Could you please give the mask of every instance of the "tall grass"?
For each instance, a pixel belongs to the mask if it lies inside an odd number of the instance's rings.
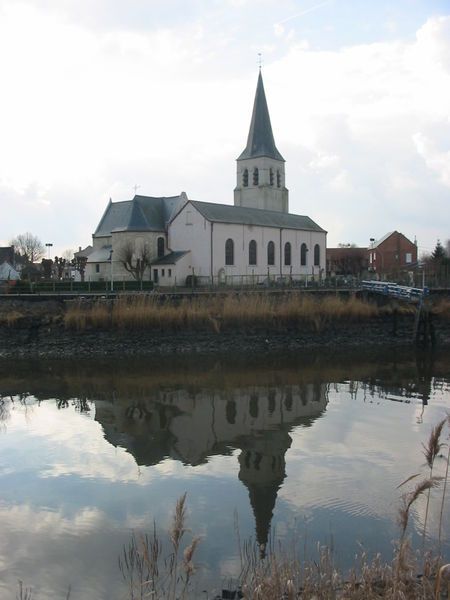
[[[419,498],[433,489],[439,487],[443,477],[430,476],[421,479],[410,490],[403,493],[398,511],[399,537],[395,545],[393,561],[383,561],[379,554],[370,560],[365,552],[355,558],[355,567],[348,573],[342,573],[335,568],[333,550],[327,547],[317,546],[317,560],[306,561],[300,558],[297,551],[300,540],[294,540],[292,547],[285,548],[280,544],[276,547],[273,538],[268,546],[265,558],[261,557],[258,545],[253,542],[240,543],[239,530],[235,514],[235,527],[237,531],[241,571],[233,590],[223,597],[233,597],[248,600],[329,600],[374,600],[383,598],[393,600],[438,600],[442,598],[441,591],[450,599],[450,565],[442,565],[440,550],[440,540],[442,525],[442,509],[439,525],[439,545],[438,552],[423,554],[413,552],[408,534],[410,514]],[[168,560],[162,561],[162,543],[158,541],[155,526],[151,540],[141,535],[138,541],[134,533],[128,547],[124,548],[124,557],[131,556],[130,560],[120,563],[123,576],[131,586],[129,600],[151,597],[155,600],[198,597],[191,594],[191,577],[195,572],[193,557],[198,541],[195,537],[185,549],[181,561],[180,554],[182,540],[186,530],[186,494],[178,500],[169,533],[169,544],[172,550]],[[424,449],[428,468],[432,466],[443,445],[440,440],[446,425],[450,429],[450,416],[433,428]],[[408,487],[422,474],[416,473],[400,484],[398,488]],[[444,506],[449,460],[447,456],[441,507]]]
[[[68,308],[64,320],[66,328],[78,330],[93,328],[103,329],[188,331],[192,330],[217,332],[245,328],[268,329],[296,329],[307,326],[317,330],[322,328],[328,323],[339,320],[353,321],[370,319],[379,315],[381,310],[375,305],[353,297],[348,299],[332,296],[319,299],[301,295],[274,297],[263,295],[236,295],[230,294],[223,297],[185,299],[178,302],[168,300],[162,301],[152,296],[122,297],[113,301],[96,301],[92,303],[78,303]]]

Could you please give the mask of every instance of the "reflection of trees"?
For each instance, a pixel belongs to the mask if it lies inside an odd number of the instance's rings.
[[[18,403],[23,409],[24,415],[26,420],[30,419],[34,406],[34,398],[28,394],[23,392],[15,395],[1,396],[0,394],[0,427],[4,430],[6,430],[6,424],[9,420],[11,416],[11,407]]]

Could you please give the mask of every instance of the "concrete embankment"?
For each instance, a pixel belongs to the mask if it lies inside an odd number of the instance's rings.
[[[278,323],[254,326],[242,325],[224,328],[218,331],[212,328],[192,327],[175,331],[163,328],[86,327],[81,330],[67,327],[65,317],[67,306],[63,300],[28,302],[24,300],[5,300],[0,303],[0,357],[53,357],[128,355],[160,355],[198,353],[207,353],[299,351],[311,348],[329,348],[337,351],[344,348],[366,348],[374,346],[390,348],[414,345],[414,314],[398,312],[386,313],[358,319],[341,317],[299,321],[282,326]],[[437,346],[450,347],[450,320],[434,314],[432,321]]]

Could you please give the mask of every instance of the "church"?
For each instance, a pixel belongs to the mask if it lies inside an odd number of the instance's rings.
[[[260,70],[246,147],[237,159],[236,186],[234,190],[234,205],[228,205],[192,200],[183,192],[178,196],[154,197],[135,195],[133,199],[121,202],[110,201],[93,235],[93,251],[89,256],[86,268],[86,279],[91,281],[108,280],[120,281],[135,278],[153,282],[160,286],[184,286],[195,281],[197,285],[223,284],[238,285],[321,278],[325,272],[326,250],[326,232],[309,217],[289,213],[289,192],[286,187],[285,161],[275,145],[261,71]],[[134,269],[139,262],[142,269]]]

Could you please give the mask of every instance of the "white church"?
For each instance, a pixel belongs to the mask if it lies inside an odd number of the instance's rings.
[[[124,267],[124,247],[131,248],[134,260],[143,255],[143,247],[150,259],[141,278],[161,286],[183,286],[194,277],[198,285],[215,283],[228,284],[240,284],[295,279],[320,278],[325,272],[326,246],[326,232],[309,217],[289,213],[289,193],[285,183],[285,161],[275,145],[261,72],[258,79],[249,133],[246,147],[237,160],[237,181],[234,193],[234,205],[229,205],[190,200],[184,192],[177,196],[165,197],[152,197],[137,195],[131,200],[109,203],[93,235],[93,251],[89,256],[85,274],[87,280],[93,281],[113,279],[119,281],[134,278]]]

